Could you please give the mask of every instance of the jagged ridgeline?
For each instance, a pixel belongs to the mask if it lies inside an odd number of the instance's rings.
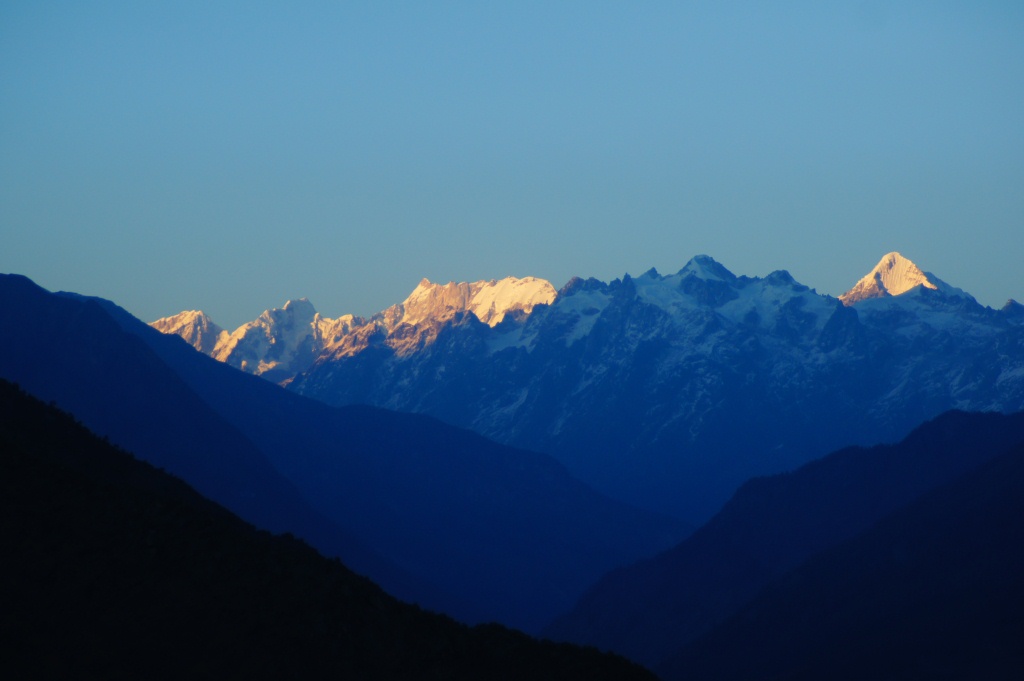
[[[308,299],[289,301],[280,309],[267,310],[256,319],[229,333],[201,311],[188,311],[152,322],[151,326],[163,332],[179,335],[202,352],[242,370],[275,381],[286,381],[308,368],[322,355],[338,357],[350,356],[377,344],[387,347],[400,356],[408,355],[435,341],[438,332],[444,325],[469,313],[492,328],[505,320],[526,317],[536,305],[552,303],[557,293],[548,281],[532,277],[507,279],[471,283],[434,284],[424,279],[403,303],[397,304],[369,318],[345,315],[333,320],[320,315]]]
[[[549,283],[534,279],[440,285],[422,282],[407,300],[369,319],[321,320],[306,301],[293,302],[223,337],[212,352],[218,358],[287,385],[292,391],[336,405],[357,403],[428,414],[507,444],[549,453],[589,484],[611,496],[700,523],[712,515],[738,485],[751,476],[785,471],[842,446],[898,440],[920,423],[949,409],[1013,411],[1024,407],[1024,308],[1012,301],[1000,311],[981,306],[969,294],[924,271],[899,253],[890,253],[839,299],[819,294],[780,270],[763,277],[738,276],[708,256],[695,257],[675,274],[663,276],[654,271],[608,283],[574,278],[556,294]],[[210,322],[191,313],[155,323],[163,330],[177,333],[209,353]]]
[[[0,674],[5,678],[146,679],[228,678],[491,679],[653,679],[653,675],[621,658],[578,647],[538,641],[498,625],[467,626],[398,601],[336,560],[325,559],[299,540],[256,530],[172,477],[97,438],[65,414],[30,397],[0,379],[0,613]]]

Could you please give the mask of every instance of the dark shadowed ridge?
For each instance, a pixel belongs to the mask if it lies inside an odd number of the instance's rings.
[[[540,642],[497,625],[467,626],[397,601],[335,560],[327,560],[299,540],[258,531],[179,481],[97,438],[65,414],[31,398],[0,379],[0,627],[0,676],[7,678],[144,679],[277,679],[304,678],[413,679],[653,679],[652,674],[620,658],[572,646]]]
[[[1017,445],[988,463],[895,512],[861,535],[817,556],[772,584],[730,619],[659,668],[664,680],[702,679],[707,681],[748,679],[837,680],[884,679],[997,679],[1009,681],[1024,678],[1024,446]]]
[[[430,599],[431,586],[398,568],[309,504],[245,434],[224,420],[141,341],[123,332],[96,301],[51,295],[25,277],[0,275],[0,376],[18,383],[31,393],[70,412],[93,431],[110,437],[115,444],[144,456],[147,461],[186,480],[202,494],[217,501],[257,526],[275,532],[292,531],[331,556],[341,556],[354,570],[373,575],[398,597]]]
[[[681,544],[653,559],[608,574],[582,598],[575,608],[544,631],[553,638],[588,644],[622,653],[653,668],[739,609],[773,579],[793,568],[815,553],[853,537],[893,511],[1024,440],[1024,413],[1010,415],[949,412],[920,427],[898,445],[844,449],[790,473],[755,479],[742,486],[720,513]]]
[[[0,329],[0,374],[17,381],[30,392],[71,411],[93,430],[190,482],[206,495],[261,526],[295,533],[327,553],[349,561],[353,546],[364,547],[369,555],[384,556],[382,569],[369,558],[351,563],[390,591],[468,621],[494,620],[533,631],[567,608],[602,572],[664,549],[683,535],[678,522],[611,501],[587,488],[547,455],[511,449],[426,417],[397,414],[367,407],[334,408],[299,396],[201,355],[179,338],[162,335],[108,301],[48,293],[21,277],[0,277],[0,309],[9,316]],[[262,484],[272,475],[287,482],[290,493],[353,540],[341,547],[330,527],[314,537],[302,518],[286,522],[260,489],[242,483],[253,470],[266,471]]]

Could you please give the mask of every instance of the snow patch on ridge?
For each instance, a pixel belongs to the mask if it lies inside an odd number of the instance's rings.
[[[686,295],[680,290],[679,283],[684,277],[683,272],[693,271],[685,269],[681,272],[673,276],[661,277],[654,273],[652,277],[645,275],[632,280],[640,299],[655,306],[670,314],[698,307],[697,302],[691,297]]]
[[[565,337],[565,343],[567,347],[579,340],[589,335],[601,314],[610,303],[610,296],[603,291],[595,290],[579,290],[567,296],[560,298],[558,302],[558,309],[560,314],[566,314],[574,318],[575,322]]]

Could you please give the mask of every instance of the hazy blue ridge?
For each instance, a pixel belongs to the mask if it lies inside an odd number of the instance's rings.
[[[571,477],[562,466],[546,455],[508,448],[423,416],[402,415],[368,407],[335,408],[295,395],[201,355],[178,338],[162,335],[108,302],[47,293],[22,277],[3,277],[0,294],[8,318],[0,332],[0,374],[68,410],[97,432],[193,483],[207,495],[262,527],[291,531],[331,555],[340,555],[395,594],[468,621],[500,621],[533,631],[568,606],[605,571],[667,548],[685,533],[678,522],[611,501]],[[285,493],[310,516],[286,515],[287,505],[274,499]]]
[[[787,474],[755,479],[742,486],[716,516],[679,545],[654,558],[608,574],[580,600],[574,609],[547,628],[546,635],[614,650],[654,667],[706,632],[754,598],[763,587],[818,552],[856,536],[887,515],[1024,440],[1024,413],[1010,415],[949,412],[919,427],[899,444],[841,450]]]
[[[666,681],[689,679],[725,680],[782,679],[986,679],[1010,681],[1024,676],[1024,445],[1015,445],[989,462],[896,511],[856,537],[808,560],[805,564],[779,578],[733,616],[657,668]]]

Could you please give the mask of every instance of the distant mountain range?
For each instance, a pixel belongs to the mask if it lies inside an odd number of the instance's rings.
[[[391,349],[399,356],[406,356],[433,342],[440,328],[458,316],[471,313],[483,323],[493,327],[510,318],[527,316],[537,304],[550,304],[557,293],[549,282],[531,277],[520,279],[510,277],[499,281],[437,285],[424,279],[404,302],[393,306],[368,319],[347,315],[334,319],[323,318],[308,300],[289,301],[280,309],[267,310],[261,316],[230,333],[218,326],[203,311],[189,311],[155,321],[151,325],[159,331],[178,335],[202,352],[239,369],[275,381],[287,380],[307,369],[322,355],[346,356],[360,352],[375,341]]]
[[[563,610],[606,571],[669,547],[687,533],[680,522],[608,499],[577,480],[550,456],[507,447],[425,416],[396,413],[365,406],[337,408],[300,396],[199,354],[177,337],[161,334],[108,301],[47,292],[22,276],[0,275],[0,376],[76,415],[88,428],[192,484],[198,491],[262,528],[298,535],[329,556],[339,556],[356,571],[368,575],[393,594],[470,622],[496,621],[534,632]]]
[[[839,299],[816,293],[781,270],[762,278],[735,275],[708,256],[697,256],[673,276],[651,272],[610,282],[574,279],[556,293],[547,282],[529,278],[442,286],[423,281],[407,300],[369,319],[322,320],[307,301],[292,302],[227,335],[200,313],[190,312],[153,323],[157,328],[183,336],[195,347],[244,370],[287,385],[293,391],[334,405],[365,404],[430,415],[509,445],[550,453],[586,482],[616,498],[700,523],[715,512],[738,484],[752,476],[787,470],[844,445],[895,441],[923,421],[949,409],[1012,411],[1024,408],[1024,307],[1011,300],[999,311],[980,306],[969,294],[924,271],[898,253],[891,253]]]

